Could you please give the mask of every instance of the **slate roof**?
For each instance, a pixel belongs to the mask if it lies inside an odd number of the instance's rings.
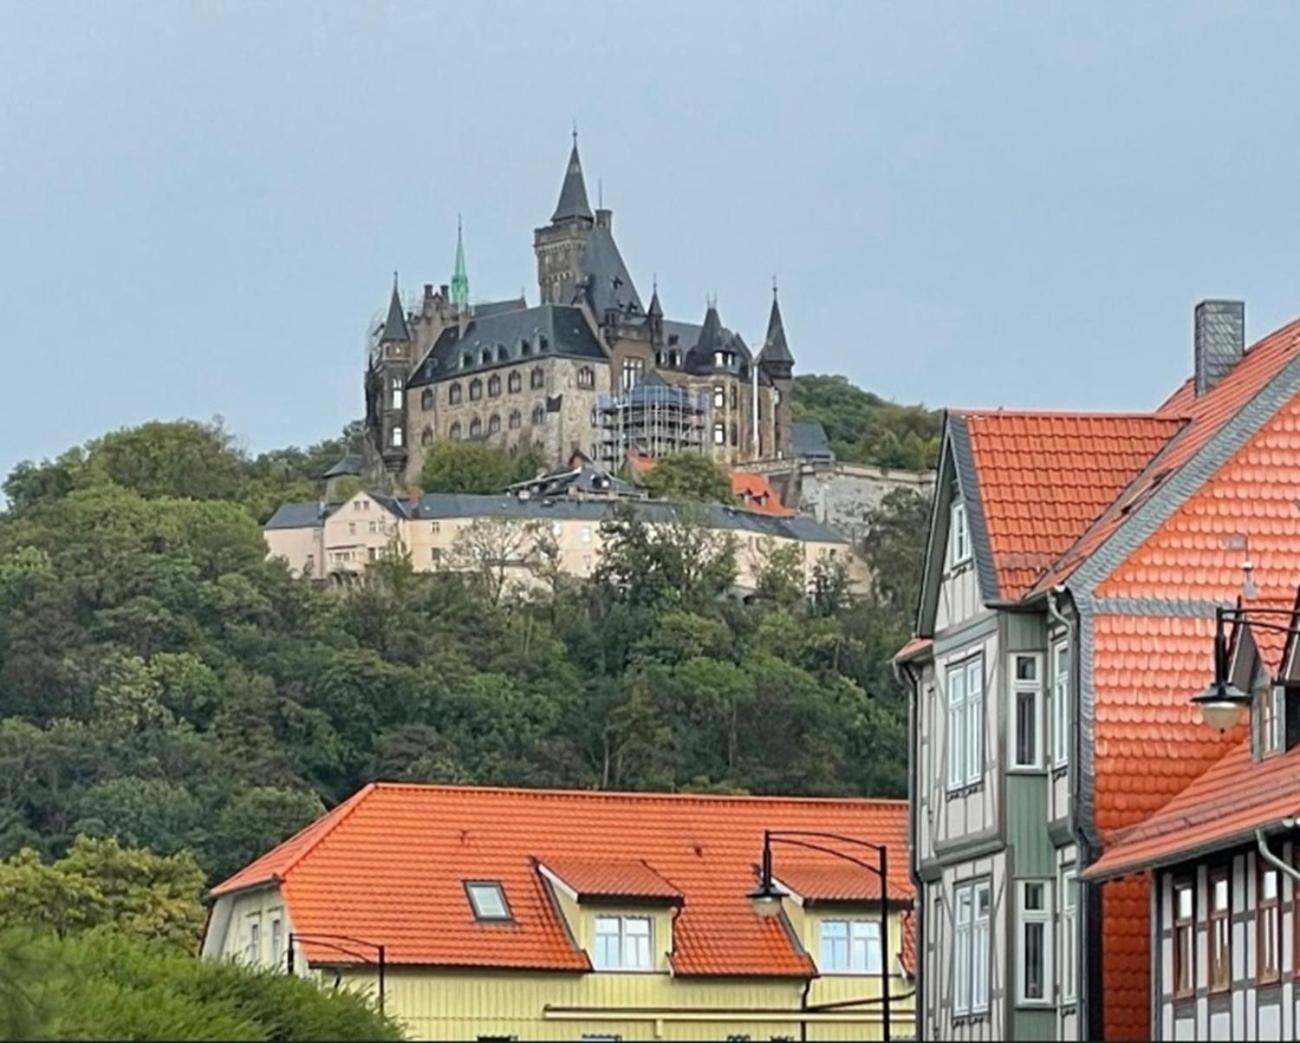
[[[642,304],[632,279],[609,228],[598,226],[592,228],[580,265],[586,280],[584,289],[594,314],[601,319],[609,311],[616,311],[625,316],[634,317],[643,315]]]
[[[321,475],[324,479],[343,476],[355,476],[363,474],[363,458],[361,454],[351,453],[345,455],[336,463]]]
[[[808,459],[832,461],[836,458],[830,446],[828,437],[822,424],[815,421],[793,421],[791,425],[791,442],[793,454],[799,457]]]
[[[462,336],[454,325],[444,330],[408,382],[408,387],[416,387],[444,380],[463,377],[502,365],[555,356],[607,360],[606,352],[577,307],[547,304],[529,308],[473,315]],[[531,354],[524,355],[523,340],[529,341]],[[541,337],[546,338],[547,350],[540,350]],[[463,361],[467,354],[472,364],[465,368]],[[485,350],[490,356],[490,361],[482,361]]]
[[[794,359],[789,349],[778,301],[774,293],[764,344],[759,355],[759,363],[794,365]]]
[[[636,794],[583,791],[524,790],[383,783],[370,785],[312,825],[214,888],[214,896],[277,882],[297,932],[343,934],[383,941],[390,965],[471,966],[581,972],[590,969],[587,957],[570,938],[537,864],[558,865],[602,888],[639,886],[680,892],[682,904],[674,922],[673,971],[678,975],[811,977],[816,969],[778,920],[758,917],[746,895],[755,887],[764,829],[799,829],[833,832],[889,845],[891,855],[890,898],[909,902],[914,894],[907,867],[907,809],[904,801]],[[463,889],[467,880],[499,880],[514,918],[510,925],[477,923]],[[830,856],[782,849],[774,852],[777,874],[824,864]],[[309,961],[334,966],[351,958],[303,939],[302,950]],[[628,867],[640,862],[648,872]],[[602,874],[592,864],[611,867]]]
[[[477,317],[485,317],[507,312],[523,310],[527,307],[525,297],[521,297],[494,301],[475,302],[471,307],[472,314]]]
[[[573,219],[593,220],[593,214],[589,205],[577,144],[575,139],[571,151],[556,208],[551,219],[552,223]]]
[[[322,504],[315,502],[309,503],[289,503],[281,504],[263,526],[265,530],[315,527],[320,524],[329,513],[329,509],[322,510]]]
[[[397,282],[395,276],[388,312],[380,338],[381,343],[389,341],[400,342],[410,341],[412,338],[398,290]]]
[[[675,322],[665,322],[665,333],[694,331],[695,337],[693,344],[683,336],[681,345],[685,351],[684,361],[686,370],[694,374],[707,374],[715,372],[728,372],[727,368],[715,364],[715,351],[733,351],[739,358],[741,371],[752,361],[750,350],[740,335],[722,325],[716,305],[710,304],[707,308],[703,323],[697,327]]]

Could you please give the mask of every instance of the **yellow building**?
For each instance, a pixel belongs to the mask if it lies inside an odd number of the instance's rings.
[[[324,985],[368,990],[417,1039],[883,1039],[882,983],[888,982],[891,1039],[914,1038],[912,888],[907,874],[905,802],[897,801],[694,796],[376,784],[365,789],[216,888],[203,946],[204,957],[235,959],[317,977]],[[888,851],[884,920],[876,848]],[[765,860],[769,900],[761,899]]]

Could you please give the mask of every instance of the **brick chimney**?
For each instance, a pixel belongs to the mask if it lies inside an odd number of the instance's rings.
[[[595,213],[595,222],[596,226],[608,229],[612,232],[612,210],[607,208],[598,208]]]
[[[1212,389],[1243,358],[1245,347],[1244,301],[1206,300],[1196,305],[1194,316],[1194,358],[1195,390],[1198,397]]]

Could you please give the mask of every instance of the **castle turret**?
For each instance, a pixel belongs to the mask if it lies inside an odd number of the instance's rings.
[[[387,316],[379,337],[378,350],[373,360],[367,391],[367,427],[387,472],[395,473],[401,470],[407,458],[407,433],[405,388],[414,346],[413,339],[399,292],[397,272],[394,279]]]
[[[534,243],[541,303],[571,304],[585,277],[581,267],[595,221],[588,199],[575,133],[573,143],[558,201],[549,224],[535,230]]]
[[[450,298],[454,308],[462,314],[468,312],[469,306],[469,283],[464,252],[461,221],[458,216],[457,241],[454,269],[450,285]]]
[[[657,281],[653,288],[652,297],[646,313],[647,321],[647,332],[651,343],[657,346],[663,343],[663,312],[657,291]]]
[[[792,418],[790,402],[792,387],[794,360],[788,344],[778,300],[777,288],[774,281],[772,304],[764,344],[758,356],[758,365],[761,373],[769,379],[774,387],[773,406],[773,455],[779,457],[789,455]]]

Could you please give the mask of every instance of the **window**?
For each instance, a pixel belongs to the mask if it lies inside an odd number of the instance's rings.
[[[644,373],[645,361],[639,358],[628,358],[623,361],[622,368],[622,390],[629,390],[639,383]]]
[[[498,414],[493,413],[490,417],[488,423],[488,434],[494,434],[500,431],[501,427],[501,420]]]
[[[462,385],[458,382],[450,385],[448,391],[448,402],[453,405],[458,404],[462,401]]]
[[[467,369],[472,367],[473,363],[473,359],[471,354],[467,352],[462,355],[461,360],[461,367]]]
[[[1261,864],[1258,876],[1256,903],[1257,975],[1258,983],[1269,983],[1279,980],[1281,963],[1281,930],[1280,877],[1277,869]]]
[[[402,425],[394,425],[391,430],[391,445],[396,448],[401,448],[404,443],[404,431]]]
[[[485,922],[500,921],[510,921],[512,917],[501,883],[493,881],[470,881],[465,883],[465,889],[476,920]]]
[[[1212,993],[1229,989],[1231,984],[1231,910],[1229,877],[1227,868],[1213,870],[1209,877],[1209,988]]]
[[[356,536],[356,523],[352,522],[348,522],[348,531],[350,536]]]
[[[1070,699],[1071,683],[1070,648],[1068,642],[1062,641],[1055,646],[1053,652],[1053,707],[1053,753],[1055,765],[1059,767],[1068,764],[1071,715]]]
[[[485,349],[481,352],[481,360],[484,365],[489,365],[493,359],[493,354],[491,348]]]
[[[730,388],[730,408],[734,410],[734,409],[738,408],[738,387],[736,384],[732,384]]]
[[[482,422],[480,418],[476,416],[471,419],[468,430],[470,438],[477,438],[481,436],[482,432]]]
[[[1038,769],[1042,767],[1041,746],[1042,693],[1041,680],[1041,657],[1035,654],[1016,654],[1011,657],[1012,741],[1012,767],[1018,769]]]
[[[245,954],[246,961],[250,963],[260,963],[261,955],[260,921],[256,919],[251,919],[248,925],[248,933]]]
[[[508,421],[508,428],[512,430],[520,429],[522,421],[520,412],[518,410],[514,410],[509,414]]]
[[[595,378],[594,371],[589,367],[581,367],[577,373],[577,385],[581,388],[590,388],[595,386]]]
[[[533,407],[531,416],[532,424],[536,426],[544,423],[545,417],[545,410],[543,404],[539,403]]]
[[[1078,890],[1077,875],[1074,869],[1062,870],[1060,881],[1061,925],[1060,954],[1059,960],[1060,972],[1061,1002],[1068,1005],[1077,1001],[1078,989],[1077,967],[1078,947]]]
[[[421,408],[426,411],[432,409],[434,404],[434,396],[431,388],[425,388],[421,395]]]
[[[431,427],[427,426],[421,431],[421,444],[426,447],[431,445],[434,440],[434,435]]]
[[[401,377],[395,376],[390,378],[391,409],[402,409],[403,400],[403,383]]]
[[[482,381],[476,378],[469,383],[469,400],[474,401],[481,399],[482,395]]]
[[[530,374],[530,387],[533,389],[541,389],[544,385],[544,371],[539,367],[535,367]]]
[[[947,693],[948,709],[945,739],[948,790],[955,790],[980,782],[983,770],[983,742],[982,737],[984,718],[982,657],[976,658],[950,668],[947,673]]]
[[[1050,884],[1046,881],[1020,881],[1018,887],[1020,900],[1018,962],[1018,1002],[1027,1005],[1051,1003],[1052,967]]]
[[[548,339],[544,334],[538,337],[538,348],[539,352],[546,352],[549,347],[549,343]]]
[[[450,426],[449,433],[450,438],[454,440],[460,440],[462,437],[462,427],[460,422],[456,421]]]
[[[590,543],[592,538],[592,531],[590,527],[585,526],[580,529],[580,539],[582,543]]]
[[[725,397],[725,390],[723,386],[718,385],[713,388],[713,406],[720,409],[725,407],[726,402]]]
[[[819,970],[824,973],[864,974],[879,973],[881,969],[880,923],[874,920],[826,920],[821,923]]]
[[[950,549],[950,564],[955,567],[971,559],[971,551],[966,509],[963,502],[957,501],[951,506],[949,543]]]
[[[732,422],[729,427],[730,446],[737,446],[738,442],[738,428],[736,423]]]
[[[519,346],[521,355],[526,356],[531,355],[532,351],[532,343],[526,338],[521,338]]]
[[[954,1014],[962,1016],[986,1012],[988,1008],[989,958],[990,883],[986,880],[957,886],[955,890],[955,921],[953,967],[954,979],[953,990]]]
[[[725,426],[722,422],[714,423],[713,432],[713,440],[715,445],[724,445],[726,437]]]
[[[274,916],[271,921],[270,940],[270,959],[273,966],[279,966],[282,956],[282,923],[279,916]]]
[[[521,391],[522,385],[522,377],[518,370],[509,374],[507,382],[508,392],[513,393]]]
[[[508,360],[508,351],[505,345],[501,344],[498,344],[496,350],[497,361],[503,362]]]
[[[649,971],[653,968],[651,957],[651,920],[647,917],[625,916],[596,916],[595,921],[595,941],[594,964],[597,970]]]
[[[501,394],[502,386],[501,380],[499,375],[494,374],[489,378],[488,385],[488,393],[490,397],[497,397]]]
[[[372,534],[376,534],[376,523],[374,520],[370,520],[368,527],[368,531]]]
[[[1259,747],[1261,756],[1266,756],[1280,751],[1284,747],[1283,734],[1285,718],[1285,687],[1275,684],[1262,685],[1258,695],[1260,728]]]
[[[431,562],[435,565],[439,565],[442,560],[442,549],[434,546],[431,550]]]
[[[1192,881],[1175,882],[1173,895],[1174,907],[1174,998],[1188,998],[1194,995],[1195,902],[1194,890]]]
[[[671,368],[677,368],[680,363],[680,353],[677,351],[670,351],[668,355],[668,366]],[[669,339],[669,343],[677,343],[677,335],[670,335]]]

